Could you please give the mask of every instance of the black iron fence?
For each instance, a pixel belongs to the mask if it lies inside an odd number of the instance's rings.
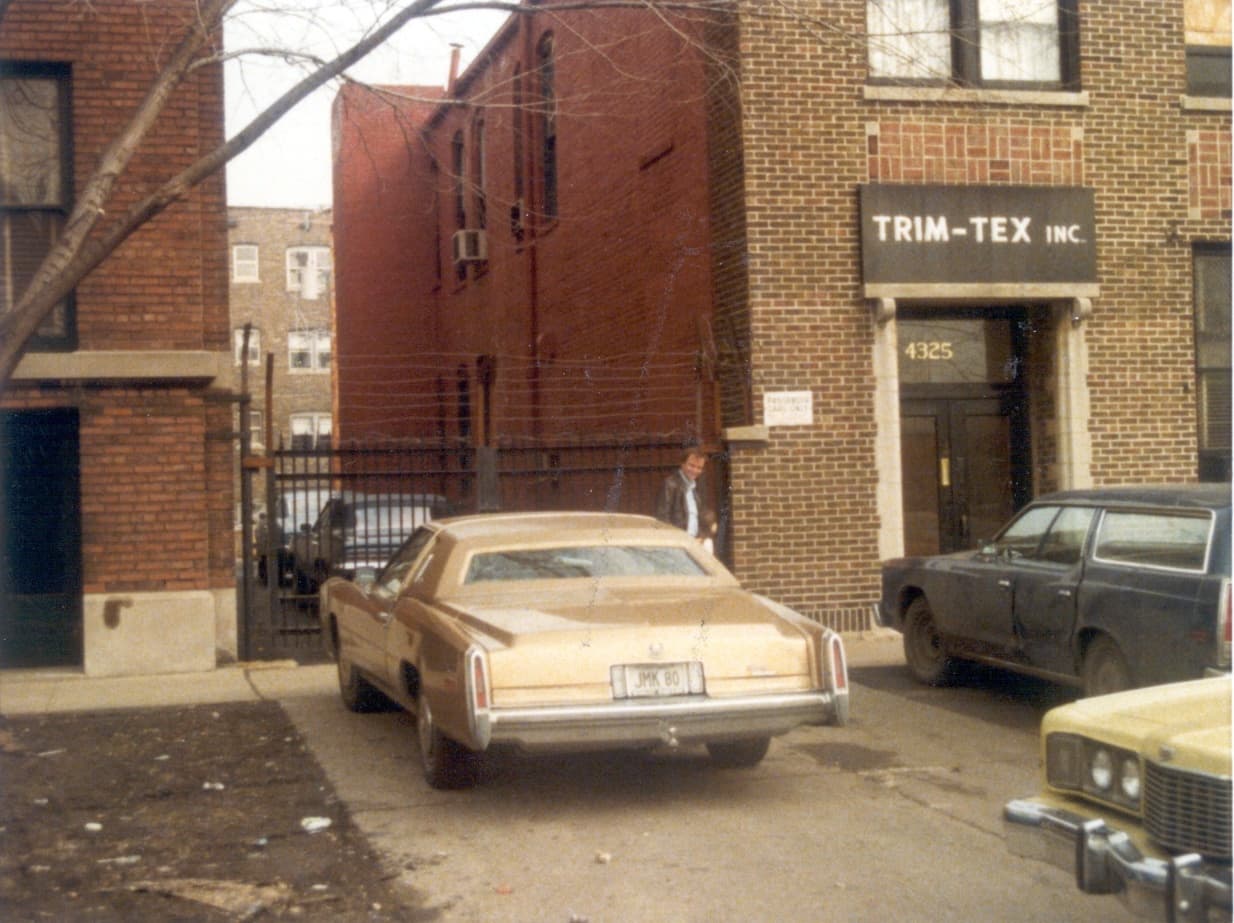
[[[684,439],[658,441],[485,447],[446,443],[424,444],[390,443],[344,446],[325,451],[281,450],[244,468],[245,476],[254,479],[241,496],[250,498],[241,514],[253,524],[253,564],[241,570],[252,578],[241,581],[240,608],[241,656],[248,659],[292,658],[307,662],[323,657],[315,587],[331,573],[344,573],[385,559],[414,528],[430,518],[476,512],[555,510],[587,510],[652,514],[662,480],[680,463]],[[716,458],[708,473],[716,510],[725,510],[726,473],[722,458]],[[329,536],[346,532],[352,545],[344,547]]]

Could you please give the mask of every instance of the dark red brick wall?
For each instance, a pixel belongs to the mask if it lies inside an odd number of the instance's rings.
[[[543,16],[519,17],[458,93],[482,106],[444,107],[434,114],[423,136],[423,151],[401,148],[402,162],[393,162],[361,131],[352,92],[346,90],[336,109],[336,255],[338,266],[339,431],[363,436],[381,416],[390,435],[460,435],[457,382],[461,369],[470,383],[475,438],[482,438],[477,359],[496,357],[496,375],[489,401],[489,441],[606,432],[622,434],[714,430],[713,399],[696,374],[700,319],[710,315],[711,279],[702,70],[690,44],[674,32],[652,30],[626,11],[572,15],[568,29]],[[449,246],[456,226],[451,144],[461,131],[471,159],[478,115],[484,120],[488,262],[457,277]],[[523,74],[523,102],[534,105],[535,47],[547,30],[554,34],[558,94],[559,213],[552,221],[536,216],[538,135],[534,115],[513,105],[517,73]],[[512,232],[510,214],[516,203],[515,119],[523,119],[526,233],[520,241]],[[375,381],[363,384],[362,357],[387,355],[396,348],[402,359],[397,382],[368,362]],[[369,411],[379,389],[420,396]],[[467,211],[474,227],[479,195],[468,175]],[[398,147],[403,129],[381,123],[388,144]],[[377,273],[397,278],[396,290],[377,291]],[[340,112],[350,113],[350,125],[338,130]]]

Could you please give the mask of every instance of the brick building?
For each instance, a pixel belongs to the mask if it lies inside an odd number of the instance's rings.
[[[232,487],[233,456],[224,187],[220,174],[137,232],[78,287],[43,328],[0,397],[0,459],[5,487],[0,522],[0,666],[65,666],[96,675],[210,669],[219,651],[236,652]],[[136,4],[122,0],[98,0],[72,9],[38,0],[14,0],[0,21],[0,217],[4,232],[0,312],[13,304],[111,140],[137,107],[155,75],[159,50],[175,44],[196,11],[192,1]],[[122,210],[223,140],[223,86],[221,64],[199,67],[181,84],[117,186],[110,208]]]
[[[332,421],[330,372],[332,367],[331,307],[333,299],[331,210],[242,207],[228,208],[228,232],[230,259],[230,307],[234,364],[238,370],[242,362],[245,324],[251,324],[248,347],[248,386],[252,397],[249,424],[254,447],[311,449],[329,447]],[[267,404],[265,367],[267,354],[273,357],[272,417],[265,418]],[[265,446],[268,421],[273,444]]]
[[[861,626],[876,595],[878,560],[903,552],[949,550],[976,543],[1030,497],[1056,488],[1106,483],[1230,478],[1230,44],[1228,0],[1131,0],[1002,5],[979,18],[974,0],[803,0],[772,16],[755,3],[736,3],[731,17],[668,20],[626,10],[514,16],[437,104],[410,88],[375,98],[349,87],[336,103],[337,430],[362,435],[453,435],[496,446],[507,440],[673,433],[723,448],[727,459],[732,563],[745,582],[837,627]],[[390,297],[350,298],[348,285],[396,264],[400,282]],[[364,235],[384,237],[384,262],[365,258]],[[401,124],[371,113],[401,101]]]

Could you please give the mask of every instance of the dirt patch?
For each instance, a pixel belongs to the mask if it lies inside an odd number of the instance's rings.
[[[0,919],[89,921],[287,919],[347,921],[422,920],[430,918],[382,867],[281,707],[273,702],[0,719]]]

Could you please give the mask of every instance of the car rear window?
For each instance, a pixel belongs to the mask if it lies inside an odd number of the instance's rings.
[[[1145,566],[1201,572],[1206,568],[1212,524],[1211,516],[1167,513],[1106,511],[1098,531],[1094,556],[1101,560]]]
[[[704,576],[708,573],[684,548],[659,546],[624,546],[595,545],[552,548],[518,549],[477,554],[470,561],[464,583],[473,584],[490,581],[507,581],[612,577]]]

